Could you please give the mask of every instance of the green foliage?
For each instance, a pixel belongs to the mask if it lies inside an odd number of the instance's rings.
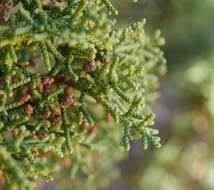
[[[109,0],[95,0],[91,1],[75,0],[60,1],[20,0],[12,0],[0,3],[3,8],[0,27],[0,141],[0,169],[5,182],[4,188],[16,190],[34,189],[36,180],[41,177],[51,180],[52,173],[61,170],[59,166],[63,165],[73,183],[68,185],[78,189],[93,189],[103,184],[94,179],[103,181],[102,176],[109,176],[113,166],[112,161],[119,159],[123,153],[120,149],[120,138],[125,149],[129,149],[131,140],[135,137],[141,138],[145,148],[150,144],[160,147],[157,130],[147,127],[153,123],[154,118],[150,111],[150,105],[156,95],[156,90],[158,86],[158,79],[165,71],[165,60],[159,46],[163,45],[163,41],[158,31],[153,38],[144,33],[144,20],[133,24],[127,28],[115,30],[115,19],[109,19],[106,13],[106,8],[110,14],[118,14]],[[63,188],[65,184],[60,184],[59,189]],[[112,117],[116,123],[110,121]]]

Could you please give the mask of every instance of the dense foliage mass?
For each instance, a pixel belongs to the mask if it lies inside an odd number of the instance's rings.
[[[114,19],[108,18],[107,13],[114,15],[119,14],[109,0],[44,0],[12,0],[0,2],[0,165],[2,188],[16,190],[34,189],[38,178],[42,177],[50,180],[53,173],[57,171],[64,171],[61,175],[69,176],[71,181],[62,183],[58,188],[93,189],[102,184],[113,171],[113,161],[119,159],[124,152],[120,149],[120,142],[128,151],[132,138],[140,137],[145,148],[150,144],[160,147],[160,138],[156,136],[158,131],[147,126],[153,124],[154,116],[151,112],[149,105],[153,102],[157,95],[155,91],[158,85],[158,77],[165,72],[165,60],[159,48],[164,42],[158,31],[153,38],[144,33],[144,21],[135,23],[125,29],[116,29]],[[58,184],[64,181],[62,177]]]

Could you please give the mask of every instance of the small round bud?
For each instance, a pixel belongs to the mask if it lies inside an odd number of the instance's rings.
[[[93,60],[88,60],[84,62],[84,64],[83,68],[85,72],[89,72],[93,70],[95,68],[96,62]]]
[[[33,113],[33,109],[32,105],[28,104],[25,106],[25,111],[28,116],[31,117]]]
[[[81,124],[80,123],[80,127],[84,130],[88,130],[86,129],[90,126],[89,125],[86,119],[84,118]]]
[[[51,113],[49,110],[44,110],[46,111],[43,111],[41,115],[42,115],[42,119],[46,120],[50,117]]]
[[[93,133],[98,127],[97,124],[92,125],[94,126],[88,128],[87,131],[88,136],[89,135]]]
[[[110,61],[109,57],[105,56],[102,56],[100,59],[101,63],[104,64],[109,64],[110,62]]]
[[[11,11],[11,6],[10,8],[9,4],[2,2],[0,4],[0,24],[5,23],[9,18]]]
[[[50,85],[54,82],[54,78],[46,75],[47,76],[43,76],[41,80],[41,83],[44,85]]]
[[[42,88],[42,92],[47,93],[50,91],[51,87],[54,82],[54,78],[50,76],[44,75],[46,76],[43,76],[41,80]]]
[[[31,97],[31,95],[26,93],[24,94],[23,94],[19,100],[20,103],[23,104],[27,102]]]
[[[37,136],[39,140],[43,140],[43,139],[47,138],[48,135],[46,131],[44,130],[40,130],[36,132],[36,136]]]
[[[59,121],[61,116],[59,112],[54,112],[53,111],[52,116],[55,121]]]
[[[29,60],[30,66],[35,67],[33,66],[37,66],[35,65],[42,60],[42,57],[39,55],[34,55],[32,56],[31,56]]]
[[[74,96],[67,94],[64,99],[64,100],[61,104],[61,108],[65,109],[71,106],[74,102]]]
[[[105,121],[108,123],[112,122],[113,119],[111,113],[107,112],[105,115]]]

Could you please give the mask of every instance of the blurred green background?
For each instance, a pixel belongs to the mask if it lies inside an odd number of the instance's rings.
[[[160,89],[161,93],[159,100],[154,107],[156,114],[156,127],[160,129],[163,147],[159,150],[153,150],[143,151],[139,142],[133,142],[134,145],[126,159],[119,163],[122,175],[119,179],[112,181],[106,190],[193,190],[207,190],[214,189],[214,152],[212,148],[214,145],[214,130],[213,128],[214,114],[214,23],[213,19],[214,13],[214,0],[145,0],[135,4],[131,3],[130,0],[115,1],[115,3],[120,12],[119,19],[123,25],[145,18],[147,21],[146,28],[149,33],[154,33],[156,29],[160,29],[166,40],[166,44],[164,48],[165,54],[168,61],[168,73],[162,80]]]

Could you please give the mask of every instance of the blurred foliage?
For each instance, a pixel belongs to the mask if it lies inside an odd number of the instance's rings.
[[[151,150],[142,152],[139,148],[138,141],[135,145],[127,159],[120,164],[123,176],[112,184],[109,189],[138,190],[205,190],[214,189],[214,163],[213,158],[214,154],[212,150],[214,140],[214,132],[213,128],[214,118],[214,68],[213,64],[214,60],[213,48],[214,40],[213,30],[214,30],[212,18],[214,5],[214,0],[182,0],[178,1],[174,0],[147,0],[140,1],[141,5],[131,5],[128,3],[118,4],[122,10],[121,19],[124,23],[143,16],[147,18],[148,27],[151,32],[156,28],[162,29],[167,42],[165,48],[166,55],[169,67],[168,75],[162,83],[162,96],[156,107],[158,115],[158,125],[161,129],[163,142],[164,146],[160,150],[156,151]],[[132,6],[132,9],[127,9],[128,6]],[[128,164],[131,159],[133,164]]]
[[[180,80],[181,70],[178,70],[174,75],[169,78],[171,82],[169,83],[167,87],[173,86],[176,96],[170,96],[168,93],[168,98],[179,102],[174,113],[171,113],[171,119],[168,127],[167,128],[167,135],[164,137],[166,141],[165,144],[160,150],[156,151],[145,152],[145,154],[137,154],[133,151],[128,160],[132,160],[134,164],[123,167],[123,180],[125,184],[122,189],[145,190],[171,190],[169,189],[178,190],[209,190],[214,188],[214,164],[212,148],[214,141],[214,132],[213,127],[214,117],[213,94],[214,96],[213,64],[214,58],[213,55],[203,60],[202,58],[194,60],[189,64],[189,66],[182,69],[182,80]]]
[[[214,0],[203,0],[205,1],[197,0],[139,0],[139,3],[135,4],[131,4],[128,0],[124,0],[122,4],[120,1],[114,1],[120,9],[120,18],[124,23],[128,22],[145,17],[147,20],[147,27],[152,31],[157,28],[160,28],[167,42],[165,48],[166,55],[168,62],[168,66],[174,65],[174,68],[177,69],[178,63],[184,63],[195,56],[206,55],[210,50],[213,46],[214,38],[213,14],[214,4]]]

